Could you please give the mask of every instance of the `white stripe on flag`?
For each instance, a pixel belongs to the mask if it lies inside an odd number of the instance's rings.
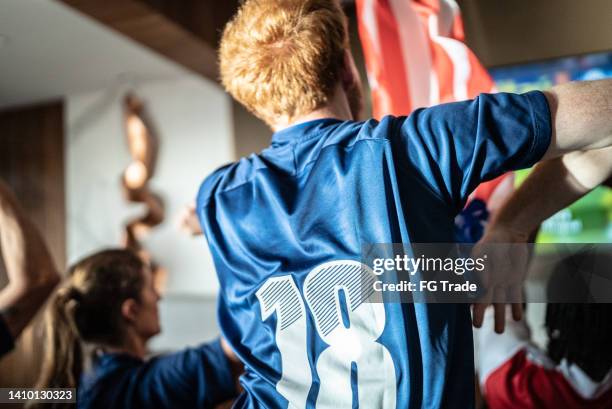
[[[453,92],[455,101],[459,101],[468,99],[468,84],[471,73],[471,67],[469,62],[469,58],[466,46],[462,43],[456,40],[438,35],[438,21],[436,15],[431,15],[428,22],[431,39],[443,48],[452,62],[453,66]]]
[[[401,0],[389,0],[393,14],[396,20],[399,31],[400,42],[402,46],[400,52],[406,68],[406,77],[409,88],[412,105],[412,110],[422,107],[430,106],[430,89],[432,65],[430,51],[426,35],[416,11],[411,7],[411,1]]]

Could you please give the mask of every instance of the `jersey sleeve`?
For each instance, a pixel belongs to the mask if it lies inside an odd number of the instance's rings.
[[[12,335],[10,332],[8,327],[1,314],[0,315],[0,357],[1,357],[11,351],[14,347],[14,340]]]
[[[138,373],[132,380],[140,407],[163,408],[187,407],[198,408],[212,408],[221,403],[235,397],[237,392],[231,370],[230,363],[223,351],[219,339],[216,341],[168,355],[152,359],[139,368]]]
[[[511,316],[511,307],[507,307],[505,322],[505,331],[501,334],[497,334],[494,330],[494,310],[490,306],[485,313],[483,323],[481,329],[475,329],[474,332],[478,347],[476,353],[477,370],[480,382],[484,385],[490,374],[505,364],[520,351],[531,345],[531,335],[530,330],[524,319],[520,321],[515,321]]]
[[[458,212],[464,205],[470,193],[482,182],[490,180],[506,172],[530,167],[540,160],[550,145],[551,137],[551,120],[549,107],[545,95],[537,90],[524,94],[499,93],[495,94],[482,94],[474,100],[445,104],[418,110],[406,118],[401,118],[393,143],[394,154],[414,172],[419,173],[428,186],[444,201]]]

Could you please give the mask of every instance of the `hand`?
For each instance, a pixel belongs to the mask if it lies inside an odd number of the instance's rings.
[[[179,222],[180,229],[194,236],[203,234],[196,211],[196,207],[195,203],[191,203],[183,208],[178,218]]]
[[[529,257],[529,250],[528,243],[530,236],[514,230],[510,227],[493,223],[485,230],[483,238],[474,247],[473,258],[486,257],[487,261],[485,270],[481,273],[481,283],[486,292],[479,302],[473,305],[473,325],[479,329],[482,325],[485,311],[488,306],[492,304],[495,312],[495,331],[503,334],[505,327],[506,304],[510,303],[513,318],[517,321],[521,320],[523,315],[523,286],[527,273]]]

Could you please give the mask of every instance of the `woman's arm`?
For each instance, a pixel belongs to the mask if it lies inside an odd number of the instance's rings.
[[[109,394],[118,393],[117,390],[122,390],[122,394],[128,395],[131,402],[137,402],[140,409],[153,408],[157,409],[182,407],[199,408],[214,408],[218,405],[236,397],[238,393],[235,381],[236,372],[232,363],[224,350],[221,340],[216,340],[193,348],[189,348],[166,355],[153,358],[134,369],[133,373],[125,378],[130,380],[126,386],[118,389],[117,385],[109,384]]]
[[[0,312],[13,338],[17,338],[43,304],[60,280],[60,276],[55,268],[49,252],[39,232],[20,207],[14,195],[4,183],[0,180],[0,246],[9,281],[8,285],[0,292]]]

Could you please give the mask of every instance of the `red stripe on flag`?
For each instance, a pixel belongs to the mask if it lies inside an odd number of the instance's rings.
[[[375,1],[357,0],[357,10],[361,20],[366,12],[372,14],[377,30],[377,38],[372,38],[376,33],[371,33],[366,24],[359,24],[359,31],[367,66],[368,73],[376,83],[373,87],[373,116],[379,119],[385,115],[399,113],[408,114],[411,110],[411,103],[408,85],[405,74],[406,70],[401,54],[402,50],[397,23],[387,0]],[[366,11],[366,7],[374,8]]]
[[[464,35],[463,23],[456,3],[451,0],[404,0],[413,8],[395,7],[403,15],[395,15],[389,0],[357,0],[357,6],[360,36],[364,50],[366,63],[372,86],[373,117],[380,118],[387,114],[406,115],[416,108],[413,104],[408,78],[412,81],[427,81],[429,85],[411,92],[434,92],[429,99],[432,104],[474,97],[483,92],[491,92],[494,88],[494,83],[486,70],[467,46],[463,43]],[[501,176],[493,181],[481,184],[474,195],[483,199],[488,199],[505,176]],[[429,59],[432,65],[429,77],[423,77],[423,72],[413,69],[411,73],[405,61],[414,62],[425,61]],[[400,30],[397,22],[414,22],[412,15],[404,15],[412,10],[416,11],[421,25],[410,30]],[[428,100],[426,95],[414,95],[417,100]],[[375,32],[368,31],[368,17]],[[418,47],[417,41],[428,42]],[[423,36],[418,35],[418,30],[422,30]]]

